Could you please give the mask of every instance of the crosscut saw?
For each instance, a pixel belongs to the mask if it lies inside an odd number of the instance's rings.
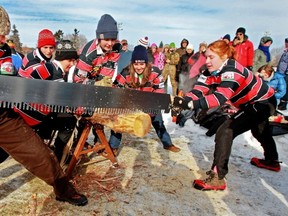
[[[138,111],[149,113],[169,112],[169,108],[171,101],[169,94],[164,94],[125,89],[89,85],[51,81],[45,80],[29,79],[18,77],[0,76],[0,107],[5,108],[11,108],[15,106],[20,109],[30,109],[47,110],[57,112],[74,112],[80,108],[87,114],[92,114],[95,112],[111,113],[115,114],[128,113]],[[34,103],[33,107],[26,104]]]

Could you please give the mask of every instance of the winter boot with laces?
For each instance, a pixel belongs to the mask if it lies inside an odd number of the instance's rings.
[[[208,171],[205,173],[209,176],[206,179],[202,180],[198,179],[194,180],[193,185],[196,189],[205,191],[206,190],[225,190],[226,188],[226,183],[223,177],[222,179],[219,178],[217,173],[212,170],[209,171]]]
[[[277,172],[279,172],[281,168],[280,166],[280,162],[275,160],[269,160],[261,159],[254,157],[253,157],[250,162],[251,164],[260,168],[262,168]]]
[[[56,196],[56,200],[70,203],[70,204],[78,206],[83,206],[87,204],[88,202],[88,200],[85,195],[81,194],[77,192],[72,184],[73,183],[70,183],[66,177],[61,177],[63,178],[56,179],[53,186],[54,187],[54,191]]]

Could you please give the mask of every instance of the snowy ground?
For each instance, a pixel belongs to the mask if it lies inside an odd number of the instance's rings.
[[[288,175],[287,171],[288,149],[287,141],[288,135],[284,135],[275,137],[278,149],[282,170],[278,173],[253,167],[249,162],[251,157],[263,157],[263,152],[258,142],[252,137],[250,131],[235,139],[229,165],[229,172],[227,176],[228,189],[224,191],[215,191],[203,192],[192,188],[192,181],[202,176],[210,167],[213,159],[214,137],[205,136],[206,129],[200,127],[190,120],[183,129],[172,122],[169,114],[165,114],[164,117],[167,128],[171,136],[173,143],[182,149],[179,153],[169,152],[163,149],[153,129],[145,138],[139,138],[125,134],[123,138],[123,144],[118,157],[119,167],[113,168],[108,160],[88,165],[79,166],[76,171],[74,181],[77,188],[88,196],[89,202],[87,206],[79,207],[56,201],[51,187],[36,178],[11,158],[2,164],[0,170],[0,215],[77,215],[178,215],[182,216],[199,215],[250,215],[261,216],[266,215],[273,216],[288,215]],[[90,155],[90,160],[98,160],[100,156]]]

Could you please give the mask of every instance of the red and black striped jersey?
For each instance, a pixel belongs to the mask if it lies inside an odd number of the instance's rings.
[[[75,68],[73,80],[77,83],[83,83],[85,79],[92,79],[96,77],[97,75],[106,76],[110,76],[112,77],[116,68],[116,63],[120,57],[120,54],[114,52],[104,53],[101,48],[98,44],[98,40],[94,39],[87,43],[83,48],[80,55],[79,60]]]
[[[37,49],[30,53],[29,53],[24,57],[23,62],[18,74],[24,78],[32,79],[53,80],[62,81],[64,73],[61,68],[59,63],[55,60],[49,61],[44,60],[40,53],[38,49]],[[25,104],[26,107],[29,107],[29,109],[21,110],[14,106],[14,111],[20,114],[21,116],[29,126],[34,126],[42,122],[50,112],[49,108],[44,105],[40,106],[36,104]],[[38,108],[41,107],[41,109]]]
[[[234,106],[238,108],[242,105],[248,103],[253,103],[257,101],[261,101],[269,99],[270,97],[274,95],[274,90],[261,80],[263,79],[256,76],[250,71],[244,67],[235,60],[229,59],[223,66],[221,70],[215,75],[211,75],[209,71],[206,70],[199,78],[192,91],[188,92],[186,95],[187,97],[191,97],[193,101],[194,108],[208,109],[222,105],[229,100]],[[208,93],[212,86],[216,89],[211,93]]]
[[[131,86],[132,80],[131,82],[132,77],[131,76],[128,68],[123,69],[121,73],[117,75],[117,76],[113,84],[114,84],[114,86],[121,88],[132,88],[136,90],[150,92],[164,93],[164,81],[159,68],[154,66],[152,66],[151,71],[151,73],[148,79],[148,80],[142,87],[134,88]],[[135,73],[135,83],[140,83],[140,78]]]

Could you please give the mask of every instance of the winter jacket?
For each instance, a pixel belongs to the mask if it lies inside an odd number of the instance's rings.
[[[265,83],[263,81],[260,77],[256,76],[250,71],[234,60],[228,59],[223,65],[221,70],[216,72],[218,74],[213,75],[207,70],[202,74],[200,76],[192,91],[186,94],[186,96],[192,98],[195,110],[200,108],[206,110],[210,108],[217,107],[224,104],[228,100],[237,108],[241,107],[246,104],[251,103],[258,101],[263,101],[267,100],[274,95],[274,90]],[[217,89],[211,94],[207,94],[213,85]]]
[[[288,74],[288,49],[287,49],[285,50],[284,50],[283,54],[282,54],[277,67],[277,71],[284,74]]]
[[[21,68],[19,69],[18,74],[21,77],[35,79],[50,80],[54,80],[58,78],[63,77],[62,76],[61,72],[59,75],[58,71],[54,70],[55,65],[53,62],[52,58],[50,59],[45,59],[41,54],[38,48],[32,52],[28,53],[23,59]]]
[[[19,71],[18,75],[24,78],[33,79],[51,80],[56,81],[63,81],[64,76],[65,74],[62,70],[61,64],[55,60],[48,61],[43,58],[40,53],[38,49],[37,49],[32,52],[27,54],[23,59],[23,63]],[[29,110],[22,110],[14,106],[14,111],[20,114],[20,115],[29,126],[35,126],[39,124],[45,120],[50,113],[50,109],[44,105],[40,105],[42,109],[39,109],[38,104],[26,104],[29,108]]]
[[[101,48],[98,44],[98,40],[94,39],[87,43],[83,48],[80,55],[79,60],[76,65],[74,73],[74,82],[78,83],[82,83],[88,80],[99,80],[104,76],[110,76],[112,77],[115,71],[116,67],[116,63],[119,59],[120,58],[120,54],[115,52],[104,53]]]
[[[267,84],[272,87],[275,91],[275,95],[276,99],[279,99],[283,97],[286,93],[286,87],[285,74],[283,74],[279,72],[274,72],[273,76],[272,77],[269,81],[266,81]]]
[[[162,71],[164,67],[165,61],[165,57],[163,53],[161,52],[155,52],[153,56],[154,56],[154,63],[153,65],[157,67]]]
[[[1,48],[0,46],[0,75],[16,75],[17,70],[15,68],[13,65],[12,60],[11,53],[11,49],[6,42]]]
[[[237,55],[237,59],[236,59],[242,66],[247,67],[251,67],[253,66],[254,52],[254,48],[253,44],[249,39],[248,41],[248,37],[245,35],[244,41],[241,43],[236,45],[235,47]]]
[[[189,66],[188,59],[194,54],[192,53],[188,54],[187,51],[185,54],[181,56],[179,61],[177,69],[179,70],[179,73],[188,73],[190,69],[190,64]]]
[[[256,49],[254,53],[253,67],[253,71],[256,72],[257,72],[260,67],[266,64],[268,64],[272,61],[267,61],[267,57],[261,49]]]
[[[191,79],[199,75],[201,71],[202,68],[204,68],[206,62],[206,58],[204,53],[203,53],[198,52],[189,58],[188,62],[190,65],[189,78]]]
[[[133,88],[133,89],[143,91],[149,92],[164,93],[164,83],[163,78],[161,74],[160,68],[152,66],[154,67],[151,68],[151,73],[146,84],[142,87],[137,88]],[[131,84],[131,80],[132,78],[129,71],[128,67],[127,67],[119,74],[117,76],[113,84],[114,84],[114,86],[122,88],[132,88]],[[139,77],[135,72],[135,83],[139,83],[140,82]]]

